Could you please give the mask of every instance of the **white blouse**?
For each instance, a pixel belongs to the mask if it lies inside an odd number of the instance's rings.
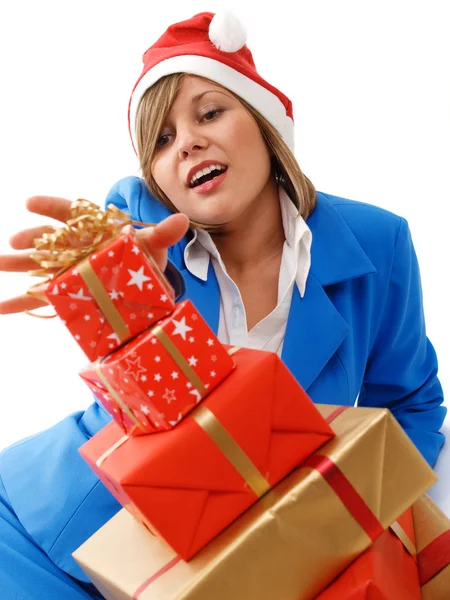
[[[229,275],[210,234],[202,230],[194,230],[194,237],[185,248],[184,258],[187,269],[195,276],[206,281],[210,259],[217,278],[221,296],[218,337],[222,343],[274,352],[281,355],[294,284],[298,286],[301,297],[304,296],[311,260],[312,233],[283,188],[279,188],[279,195],[282,220],[285,235],[278,284],[278,302],[274,310],[248,332],[245,309],[239,289]]]

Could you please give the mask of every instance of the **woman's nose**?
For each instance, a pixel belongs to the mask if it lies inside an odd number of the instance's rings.
[[[204,150],[208,145],[206,138],[199,133],[191,130],[187,130],[178,134],[178,153],[180,158],[184,159],[188,158],[191,154],[196,152],[200,150]]]

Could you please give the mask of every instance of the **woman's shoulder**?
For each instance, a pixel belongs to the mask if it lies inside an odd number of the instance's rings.
[[[376,205],[357,200],[345,198],[318,191],[316,208],[323,211],[332,211],[338,214],[341,219],[351,231],[361,245],[367,249],[374,245],[379,249],[380,244],[386,244],[391,248],[395,247],[401,231],[408,231],[407,221],[402,216]]]

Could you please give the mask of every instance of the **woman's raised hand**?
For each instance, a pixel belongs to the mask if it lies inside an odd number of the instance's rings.
[[[161,270],[165,270],[167,263],[168,248],[178,242],[186,233],[189,227],[189,220],[186,215],[179,213],[169,217],[155,226],[136,230],[137,238],[148,248]],[[17,272],[25,272],[39,269],[38,263],[29,256],[36,251],[33,241],[44,234],[53,232],[57,226],[45,225],[20,231],[12,236],[9,243],[14,250],[18,250],[23,252],[6,255],[0,255],[0,271]],[[62,198],[46,196],[33,196],[26,202],[26,206],[29,211],[63,223],[67,222],[71,217],[71,201]],[[0,314],[16,313],[28,310],[32,310],[47,305],[44,301],[27,294],[0,301]]]

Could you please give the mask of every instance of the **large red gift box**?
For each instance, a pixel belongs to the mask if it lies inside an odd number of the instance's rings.
[[[109,424],[80,448],[81,454],[114,496],[153,532],[165,540],[179,556],[188,560],[281,479],[334,435],[323,417],[276,354],[240,348],[234,355],[236,369],[191,414],[170,431],[137,437],[126,437],[116,423]]]
[[[128,232],[116,237],[89,256],[51,281],[45,291],[45,295],[89,359],[93,361],[100,357],[105,356],[173,311],[175,307],[173,289],[150,255],[139,246],[132,229]]]
[[[234,362],[227,350],[218,340],[213,332],[191,301],[187,300],[176,305],[175,311],[169,316],[105,358],[87,366],[80,372],[81,376],[121,428],[129,435],[138,435],[171,429],[228,375],[234,369]]]
[[[315,600],[421,600],[419,577],[415,554],[415,542],[414,529],[411,509],[409,509],[387,530],[332,583],[321,593],[317,596]]]

